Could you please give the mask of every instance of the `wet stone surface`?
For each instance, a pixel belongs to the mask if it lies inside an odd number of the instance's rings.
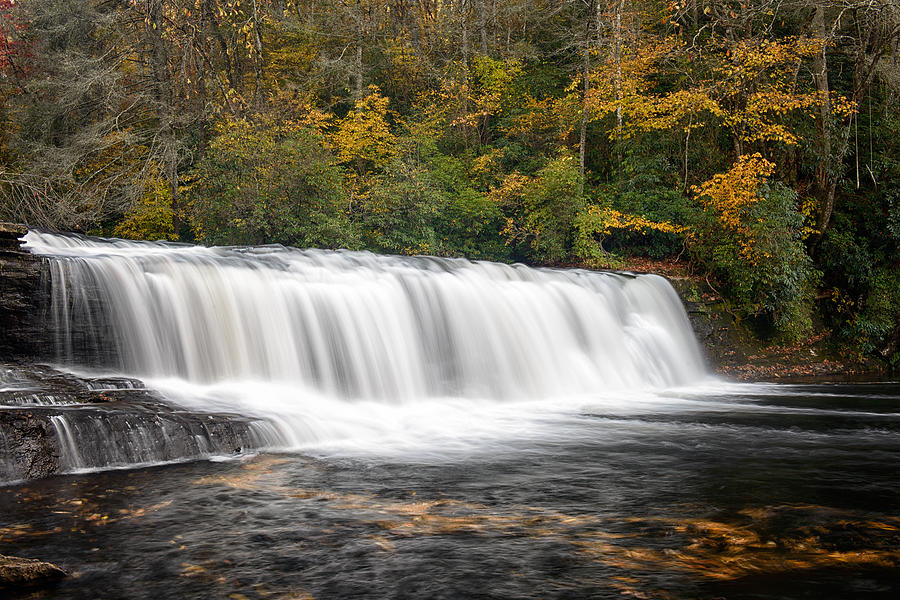
[[[45,586],[56,582],[65,577],[67,573],[55,565],[38,560],[8,556],[0,554],[0,590],[31,588],[38,586]]]
[[[42,365],[0,364],[0,482],[39,478],[71,471],[173,461],[239,453],[259,447],[263,443],[253,428],[254,420],[236,415],[195,413],[180,410],[162,400],[156,392],[146,389],[139,380],[115,377],[83,378]]]

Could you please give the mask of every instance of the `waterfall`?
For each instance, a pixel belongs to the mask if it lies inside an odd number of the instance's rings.
[[[52,278],[52,320],[58,362],[69,369],[99,371],[143,379],[171,402],[192,410],[236,414],[253,420],[260,446],[301,447],[313,442],[381,436],[387,427],[410,431],[409,416],[430,405],[429,427],[453,420],[447,410],[462,414],[512,403],[553,403],[558,399],[682,386],[705,378],[705,368],[680,300],[664,277],[568,269],[547,269],[450,258],[382,256],[367,252],[302,250],[278,246],[213,248],[160,242],[135,242],[32,231],[24,238],[29,251],[49,258]],[[83,424],[66,430],[61,419],[54,420],[63,448],[86,436]],[[72,466],[85,466],[72,456]]]
[[[211,248],[170,244],[96,239],[31,231],[25,239],[32,252],[52,256],[54,319],[57,327],[59,359],[64,362],[100,364],[137,377],[176,377],[199,383],[248,379],[300,383],[335,397],[405,402],[432,396],[482,397],[500,399],[592,392],[597,389],[672,386],[696,380],[704,370],[687,318],[672,287],[659,276],[544,269],[459,259],[381,256],[364,252],[298,250],[275,246],[252,248]]]

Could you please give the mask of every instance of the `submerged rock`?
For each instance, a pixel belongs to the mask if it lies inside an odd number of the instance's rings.
[[[56,565],[35,559],[31,559],[0,555],[0,589],[15,587],[38,586],[52,584],[66,577],[67,573]]]

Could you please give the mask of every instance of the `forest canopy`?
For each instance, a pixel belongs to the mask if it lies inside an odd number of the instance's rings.
[[[803,336],[818,319],[861,352],[896,364],[900,324],[900,8],[896,0],[128,0],[0,0],[0,220],[122,237],[228,244],[268,243],[604,268],[625,266],[630,257],[681,258],[726,296],[733,312],[787,339]]]

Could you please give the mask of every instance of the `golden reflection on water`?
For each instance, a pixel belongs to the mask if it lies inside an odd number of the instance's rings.
[[[795,505],[750,507],[726,517],[709,518],[709,508],[682,505],[669,510],[669,516],[606,517],[594,514],[571,514],[539,507],[520,505],[491,506],[448,498],[422,499],[409,489],[407,498],[386,498],[378,495],[296,487],[289,484],[286,471],[277,467],[290,459],[268,455],[245,462],[231,474],[200,477],[191,483],[198,486],[227,488],[314,504],[315,510],[345,513],[350,520],[372,527],[363,537],[376,552],[396,553],[403,540],[416,537],[454,535],[487,535],[562,542],[571,546],[572,554],[601,566],[604,582],[626,597],[665,600],[676,597],[659,588],[658,574],[667,573],[712,581],[730,581],[753,575],[768,575],[818,569],[900,568],[900,518],[882,515],[875,519],[859,512],[812,505]],[[18,501],[40,505],[53,513],[71,517],[53,529],[41,530],[28,523],[10,524],[0,528],[0,543],[11,544],[29,537],[69,532],[82,534],[113,523],[165,511],[173,505],[171,500],[142,506],[130,505],[106,513],[102,507],[111,490],[67,499],[22,489]],[[225,591],[234,590],[237,583],[228,576],[230,565],[221,560],[182,563],[180,575],[221,587]],[[253,597],[286,600],[308,600],[313,597],[303,589],[274,592],[259,587],[230,594],[236,600]],[[177,551],[186,551],[180,535],[169,541]]]
[[[579,552],[600,564],[627,571],[629,576],[613,577],[612,585],[635,597],[666,598],[664,592],[637,592],[640,573],[668,571],[692,574],[715,580],[731,580],[754,574],[770,574],[812,569],[874,567],[895,568],[900,566],[900,517],[872,519],[850,511],[812,505],[748,507],[726,521],[691,516],[607,518],[591,515],[575,515],[529,506],[496,507],[450,499],[421,500],[411,491],[409,500],[387,499],[373,495],[288,487],[272,468],[278,461],[270,459],[245,464],[240,473],[224,477],[203,477],[194,483],[265,491],[296,499],[323,502],[331,510],[352,511],[356,520],[376,525],[384,533],[368,537],[380,551],[395,552],[397,541],[406,537],[469,534],[511,535],[532,538],[552,538],[567,541]],[[684,515],[698,514],[702,510],[686,506],[678,511]],[[630,531],[623,534],[610,529]]]

